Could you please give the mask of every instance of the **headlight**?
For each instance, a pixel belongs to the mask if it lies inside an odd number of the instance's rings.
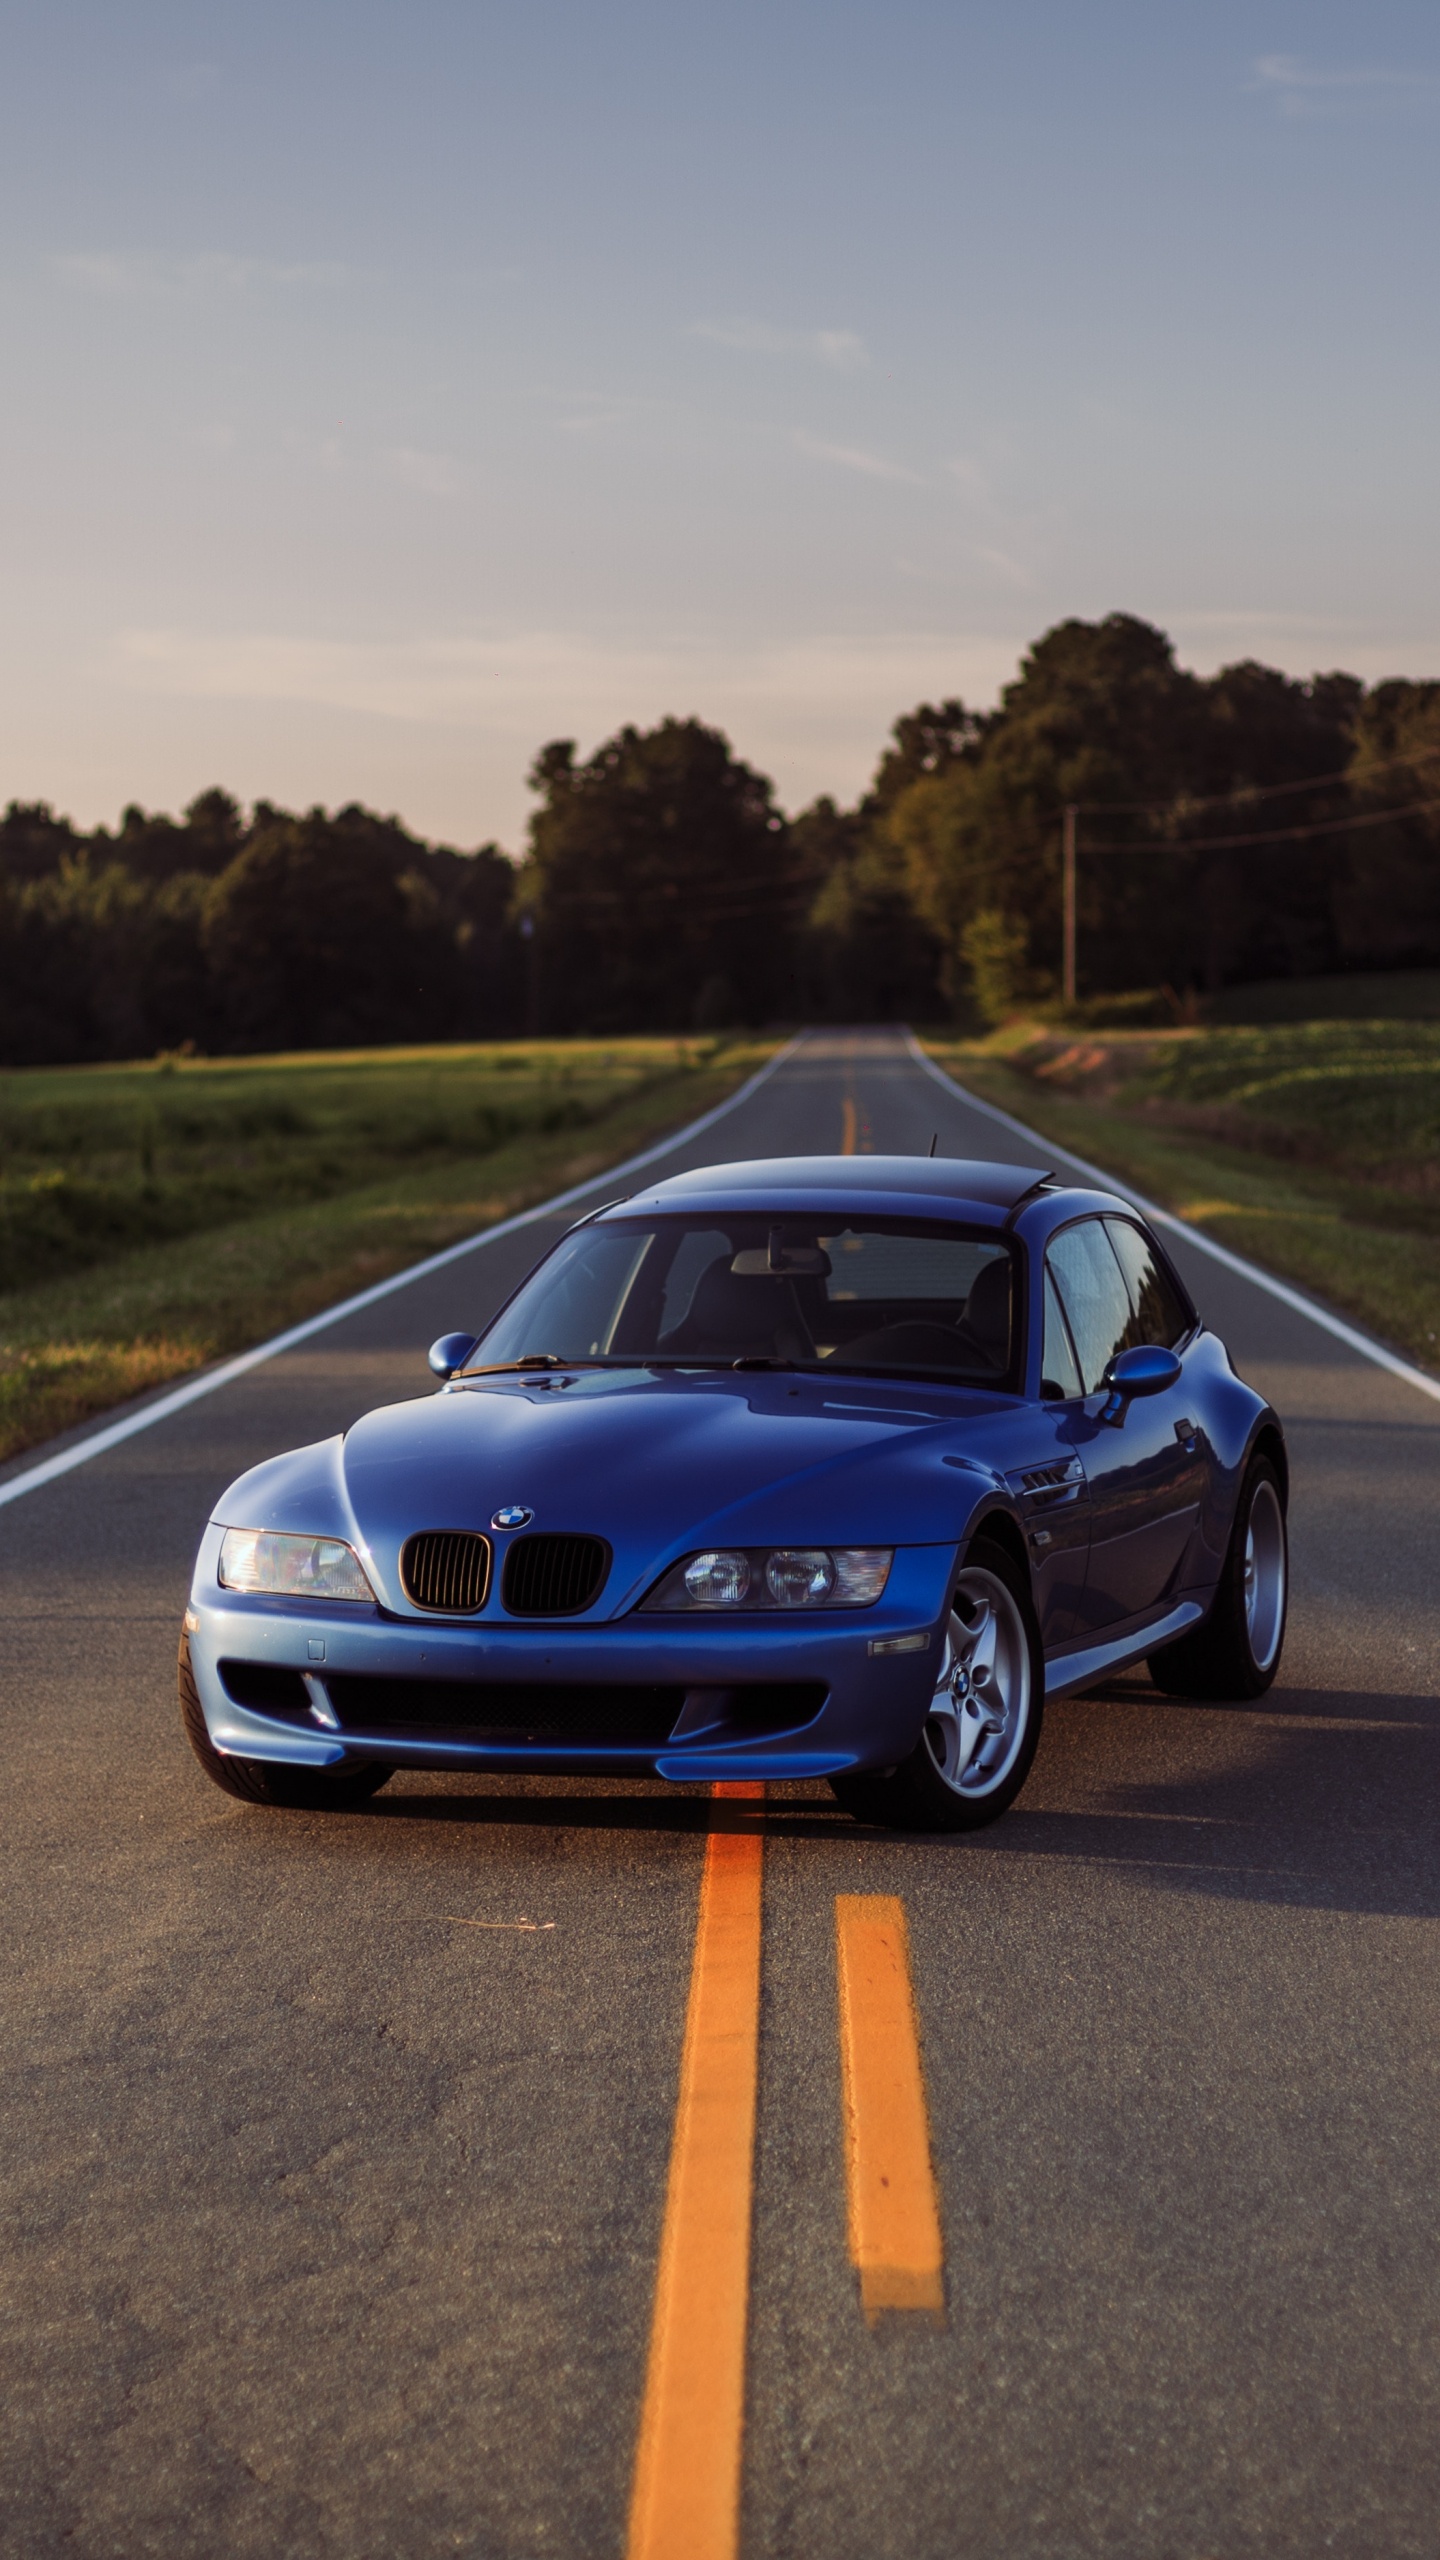
[[[884,1590],[895,1551],[887,1548],[827,1549],[790,1547],[773,1549],[704,1550],[676,1565],[642,1604],[648,1610],[786,1610],[865,1606],[879,1599]]]
[[[219,1580],[223,1586],[240,1591],[318,1600],[373,1603],[375,1595],[351,1546],[336,1539],[230,1528],[224,1535],[219,1560]]]
[[[828,1551],[811,1549],[783,1549],[772,1552],[765,1566],[766,1588],[777,1605],[789,1607],[816,1605],[826,1600],[834,1587],[836,1566]]]
[[[698,1607],[742,1604],[748,1596],[751,1582],[750,1562],[743,1553],[735,1551],[706,1551],[696,1556],[683,1568],[682,1581],[685,1604]]]

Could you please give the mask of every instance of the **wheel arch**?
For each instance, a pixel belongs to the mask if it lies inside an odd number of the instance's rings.
[[[961,1546],[960,1561],[962,1566],[977,1539],[987,1539],[993,1544],[1003,1547],[1024,1575],[1027,1590],[1031,1587],[1031,1570],[1025,1535],[1013,1513],[1001,1506],[991,1506],[972,1521]]]
[[[1260,1424],[1252,1437],[1246,1463],[1257,1456],[1264,1457],[1274,1468],[1279,1484],[1282,1509],[1287,1512],[1290,1492],[1290,1477],[1287,1452],[1283,1433],[1277,1419],[1268,1415]]]

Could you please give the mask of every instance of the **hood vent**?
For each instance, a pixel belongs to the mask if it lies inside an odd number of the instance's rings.
[[[401,1552],[401,1579],[406,1594],[419,1608],[447,1614],[471,1614],[482,1608],[488,1590],[491,1554],[489,1540],[475,1532],[435,1531],[411,1535]]]
[[[513,1616],[544,1617],[576,1614],[588,1608],[598,1596],[610,1568],[611,1550],[603,1539],[577,1534],[537,1533],[516,1538],[507,1551],[501,1593],[506,1611]]]

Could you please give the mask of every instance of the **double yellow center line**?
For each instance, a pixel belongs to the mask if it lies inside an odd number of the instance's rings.
[[[758,2062],[764,1787],[756,1784],[716,1787],[717,1798],[753,1802],[753,1816],[709,1833],[702,1883],[641,2426],[632,2496],[627,2560],[729,2560],[737,2548]]]
[[[707,1838],[627,2547],[627,2560],[735,2560],[738,2545],[759,2044],[764,1789],[758,1784],[716,1787],[719,1818]],[[890,1896],[841,1896],[836,1905],[850,2256],[859,2273],[862,2305],[872,2323],[885,2311],[943,2312],[943,2256],[903,1906]]]
[[[943,2317],[943,2251],[903,1903],[890,1896],[837,1896],[836,1916],[850,2256],[859,2273],[862,2305],[872,2325],[886,2311],[920,2311]]]

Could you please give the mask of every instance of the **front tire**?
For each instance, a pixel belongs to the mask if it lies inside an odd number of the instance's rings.
[[[1247,1469],[1215,1598],[1206,1619],[1189,1634],[1149,1658],[1147,1667],[1155,1684],[1167,1694],[1181,1698],[1244,1701],[1264,1695],[1276,1677],[1283,1647],[1288,1603],[1288,1551],[1284,1507],[1276,1471],[1268,1458],[1256,1455]]]
[[[907,1760],[889,1772],[862,1772],[830,1780],[836,1799],[857,1819],[906,1830],[953,1831],[976,1829],[996,1820],[1016,1798],[1030,1769],[1039,1739],[1044,1697],[1044,1653],[1025,1575],[1004,1547],[977,1537],[957,1578],[941,1667],[921,1737]]]
[[[366,1802],[385,1785],[394,1771],[384,1764],[359,1762],[337,1768],[310,1768],[260,1761],[218,1752],[211,1742],[194,1676],[187,1633],[181,1635],[177,1671],[181,1718],[186,1737],[207,1777],[225,1793],[249,1804],[312,1810],[346,1810]]]

